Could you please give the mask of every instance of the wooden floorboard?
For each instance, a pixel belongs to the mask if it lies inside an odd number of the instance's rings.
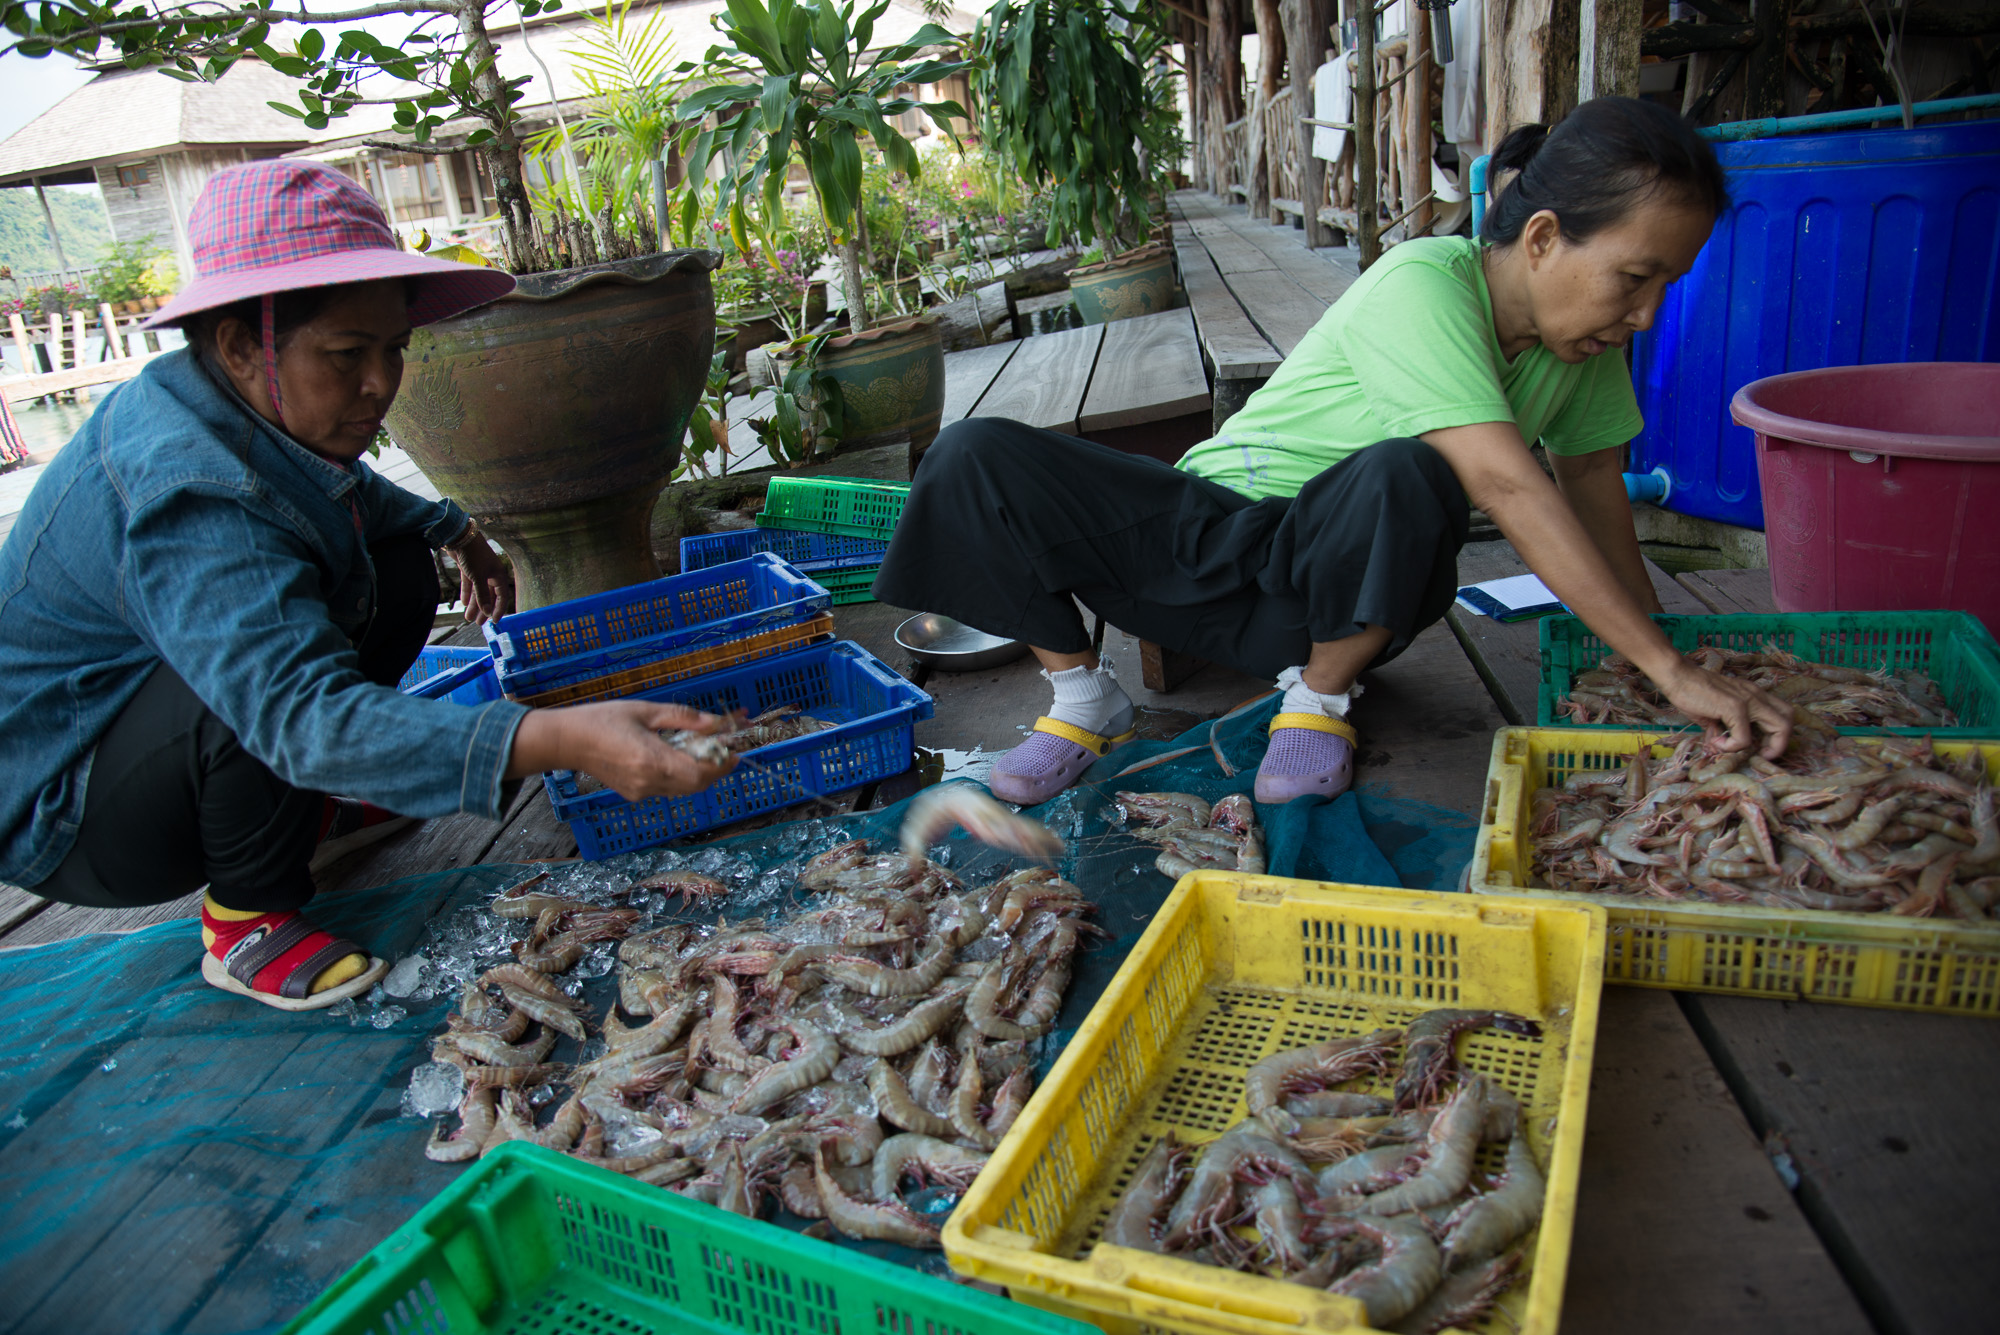
[[[1453,606],[1446,615],[1449,623],[1509,722],[1519,725],[1535,723],[1540,676],[1539,621],[1533,620],[1505,623]],[[1508,541],[1472,543],[1461,550],[1458,561],[1459,586],[1528,573],[1528,566]],[[1709,608],[1649,560],[1646,567],[1664,611],[1688,614],[1706,614]]]
[[[1202,345],[1218,380],[1269,377],[1282,361],[1282,356],[1247,317],[1238,301],[1222,279],[1209,254],[1191,233],[1181,239],[1177,228],[1176,250],[1180,260],[1182,280]]]
[[[1309,293],[1329,306],[1354,283],[1356,276],[1318,256],[1304,246],[1301,233],[1289,227],[1275,227],[1244,215],[1229,218],[1229,224],[1236,233],[1265,253],[1279,269],[1290,276]]]
[[[945,393],[940,425],[946,425],[974,414],[979,402],[1008,362],[1023,345],[1024,340],[1013,340],[945,355]]]
[[[1302,288],[1288,275],[1276,269],[1247,272],[1237,272],[1221,267],[1224,281],[1255,325],[1282,356],[1288,356],[1324,313],[1325,305]]]
[[[1009,417],[1035,427],[1075,434],[1078,414],[1090,382],[1105,327],[1094,325],[1025,339],[978,405],[980,415]]]
[[[1096,366],[1079,415],[1080,433],[1155,422],[1193,412],[1207,413],[1211,404],[1192,317],[1186,309],[1174,309],[1106,324]]]
[[[10,885],[0,885],[0,946],[5,946],[7,933],[50,907],[51,902],[35,894]]]
[[[1888,1335],[1938,1335],[1992,1328],[2000,1303],[2000,1269],[1991,1262],[1991,1239],[2000,1235],[2000,1157],[1993,1144],[1994,1109],[2000,1106],[2000,1064],[1993,1059],[2000,1040],[1992,1020],[1718,996],[1688,996],[1685,1006],[1759,1134],[1787,1149],[1800,1174],[1799,1200],[1879,1330]]]
[[[199,890],[174,900],[137,908],[91,908],[66,904],[55,904],[23,922],[0,939],[0,946],[9,948],[42,944],[103,932],[127,932],[169,921],[199,918],[203,895]]]
[[[1607,987],[1602,998],[1573,1243],[1560,1329],[1570,1335],[1869,1335],[1869,1323],[1761,1148],[1757,1137],[1669,992]]]
[[[1235,275],[1278,270],[1278,263],[1268,253],[1241,235],[1223,218],[1193,220],[1190,225],[1197,237],[1209,252],[1220,272],[1232,279]]]
[[[1494,733],[1505,722],[1448,628],[1440,624],[1421,632],[1401,656],[1362,675],[1364,691],[1351,716],[1361,735],[1357,781],[1396,796],[1478,816]]]
[[[1676,580],[1709,610],[1716,613],[1773,613],[1777,612],[1769,569],[1724,569],[1683,573]]]

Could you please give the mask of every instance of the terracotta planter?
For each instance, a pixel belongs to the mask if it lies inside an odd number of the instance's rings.
[[[677,250],[633,260],[523,277],[515,293],[483,307],[414,331],[401,391],[387,419],[390,431],[442,493],[458,501],[505,550],[515,566],[518,606],[525,610],[657,578],[647,525],[656,498],[679,458],[691,412],[703,390],[716,332],[710,272],[722,262],[717,251]]]
[[[1104,262],[1068,271],[1070,286],[1077,307],[1087,324],[1105,323],[1154,313],[1169,308],[1175,287],[1172,255],[1161,243],[1153,242]]]
[[[939,431],[944,395],[944,362],[941,336],[934,316],[921,316],[901,320],[866,331],[829,340],[819,354],[820,369],[842,383],[846,425],[840,443],[843,449],[882,445],[908,438],[913,463]]]

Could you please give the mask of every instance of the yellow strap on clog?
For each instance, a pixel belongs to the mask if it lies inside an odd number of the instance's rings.
[[[1358,746],[1358,733],[1352,725],[1343,720],[1316,713],[1281,713],[1273,717],[1268,730],[1273,733],[1283,728],[1300,728],[1328,733],[1346,739],[1351,745]]]
[[[1050,734],[1071,742],[1100,757],[1116,746],[1133,739],[1136,735],[1136,728],[1115,737],[1107,737],[1087,731],[1079,727],[1048,716],[1042,716],[1036,720],[1032,730]]]

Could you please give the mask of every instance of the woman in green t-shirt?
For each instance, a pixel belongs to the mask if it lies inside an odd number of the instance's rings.
[[[1660,610],[1643,565],[1622,480],[1622,448],[1642,427],[1621,347],[1652,322],[1668,285],[1689,270],[1728,198],[1712,149],[1672,112],[1633,98],[1588,101],[1555,127],[1516,129],[1497,149],[1495,168],[1516,172],[1474,239],[1417,239],[1395,247],[1340,298],[1222,432],[1171,466],[1002,418],[969,418],[941,432],[921,468],[874,590],[883,602],[935,612],[1032,645],[1056,693],[1053,709],[991,772],[995,794],[1029,804],[1052,797],[1131,732],[1131,702],[1087,637],[1076,602],[1138,637],[1275,679],[1285,694],[1255,786],[1261,803],[1337,793],[1351,785],[1355,732],[1347,717],[1360,671],[1394,657],[1450,607],[1471,504],[1487,512],[1535,573],[1601,637],[1645,672],[1686,715],[1722,732],[1725,749],[1744,750],[1761,727],[1764,754],[1775,758],[1788,742],[1790,710],[1755,687],[1702,670],[1677,653],[1646,613]],[[1527,449],[1536,440],[1547,449],[1553,483]]]

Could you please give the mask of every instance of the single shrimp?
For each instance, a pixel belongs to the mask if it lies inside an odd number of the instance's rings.
[[[781,1205],[789,1212],[803,1218],[818,1220],[826,1218],[825,1206],[820,1196],[812,1165],[801,1158],[793,1162],[779,1179],[778,1192]]]
[[[1458,1068],[1454,1048],[1457,1036],[1470,1030],[1490,1027],[1530,1037],[1540,1037],[1541,1027],[1526,1018],[1506,1012],[1486,1010],[1440,1009],[1425,1012],[1408,1026],[1404,1063],[1394,1087],[1395,1108],[1401,1110],[1436,1102]]]
[[[1384,1190],[1409,1179],[1421,1162],[1408,1145],[1398,1143],[1382,1146],[1341,1159],[1322,1168],[1317,1175],[1316,1184],[1320,1195],[1325,1198],[1354,1197],[1362,1193]]]
[[[963,1192],[991,1157],[987,1153],[921,1134],[904,1133],[884,1139],[873,1156],[872,1165],[874,1196],[877,1200],[886,1202],[897,1198],[901,1179],[911,1172],[926,1182]]]
[[[953,784],[928,788],[913,800],[903,822],[900,838],[902,853],[914,863],[925,862],[929,848],[954,827],[961,827],[982,843],[1021,855],[1045,859],[1060,858],[1067,850],[1063,840],[1039,822],[1019,815],[971,785]]]
[[[816,962],[814,966],[822,976],[861,994],[877,998],[922,995],[935,988],[952,964],[955,952],[947,942],[937,941],[915,965],[905,969],[893,969],[861,956],[837,956]]]
[[[439,1122],[425,1148],[425,1157],[438,1162],[462,1162],[478,1157],[495,1124],[499,1090],[492,1085],[478,1084],[468,1088],[457,1109],[460,1126],[448,1135],[444,1135],[444,1122]]]
[[[737,1036],[739,998],[735,982],[726,974],[711,975],[712,988],[709,1017],[701,1035],[708,1062],[727,1070],[742,1073],[759,1072],[771,1064],[769,1060],[746,1049]]]
[[[1153,827],[1179,824],[1200,827],[1209,824],[1213,809],[1207,801],[1191,794],[1170,792],[1140,792],[1120,791],[1115,794],[1114,809],[1120,824],[1137,823]]]
[[[1312,1250],[1306,1238],[1306,1216],[1293,1183],[1281,1175],[1267,1175],[1254,1170],[1250,1179],[1254,1184],[1248,1195],[1248,1204],[1263,1253],[1281,1273],[1288,1276],[1305,1268],[1312,1258]]]
[[[433,1057],[441,1061],[451,1061],[447,1053],[455,1052],[486,1066],[517,1067],[537,1065],[545,1061],[556,1042],[554,1033],[545,1031],[536,1041],[523,1046],[513,1046],[502,1041],[495,1035],[473,1032],[454,1032],[445,1034],[433,1041]]]
[[[1004,1136],[1018,1118],[1033,1091],[1034,1083],[1032,1069],[1024,1065],[1009,1074],[993,1095],[991,1113],[986,1123],[987,1129],[996,1141]]]
[[[1473,1329],[1492,1313],[1496,1301],[1519,1279],[1520,1253],[1511,1253],[1480,1266],[1447,1276],[1425,1300],[1392,1327],[1396,1335],[1434,1335],[1450,1329]]]
[[[565,997],[566,1005],[559,1005],[508,984],[503,984],[501,990],[503,998],[516,1009],[547,1027],[581,1041],[587,1037],[582,1020],[569,1006],[576,1004]]]
[[[1377,1329],[1386,1328],[1409,1314],[1436,1288],[1442,1275],[1441,1255],[1435,1243],[1420,1224],[1410,1219],[1361,1219],[1345,1218],[1333,1221],[1335,1236],[1358,1235],[1374,1242],[1380,1249],[1381,1259],[1347,1274],[1330,1286],[1329,1291],[1361,1300],[1367,1310],[1368,1324]]]
[[[1011,992],[1025,963],[1016,947],[989,963],[966,997],[965,1014],[967,1022],[982,1035],[1000,1040],[1023,1040],[1040,1036],[1036,1032],[999,1014],[1002,999]]]
[[[959,986],[921,1003],[893,1023],[875,1028],[854,1027],[840,1029],[837,1034],[841,1045],[854,1052],[867,1056],[888,1057],[896,1056],[920,1046],[948,1025],[962,1012],[968,988]]]
[[[887,1060],[878,1059],[869,1068],[868,1087],[875,1100],[881,1118],[904,1130],[937,1138],[949,1138],[957,1133],[951,1120],[931,1111],[916,1100],[904,1079]]]
[[[1287,1050],[1266,1058],[1251,1067],[1246,1077],[1246,1100],[1250,1114],[1283,1135],[1296,1134],[1298,1120],[1281,1106],[1284,1098],[1384,1070],[1388,1053],[1404,1038],[1402,1030],[1384,1029],[1366,1035],[1335,1039],[1325,1043]]]
[[[995,884],[989,894],[1000,902],[993,911],[994,921],[1001,930],[1011,933],[1028,913],[1045,907],[1059,914],[1088,913],[1096,907],[1081,889],[1048,868],[1033,868],[1011,874]]]
[[[827,1220],[840,1232],[852,1238],[891,1241],[915,1248],[934,1249],[941,1247],[941,1240],[937,1229],[896,1199],[874,1205],[858,1201],[846,1192],[827,1170],[823,1148],[815,1148],[814,1157],[815,1179]]]
[[[1099,1238],[1103,1243],[1156,1253],[1164,1250],[1156,1229],[1160,1218],[1179,1193],[1186,1178],[1191,1149],[1169,1133],[1153,1143],[1136,1168],[1133,1179],[1113,1207]]]
[[[634,882],[629,891],[656,890],[671,894],[678,893],[681,897],[681,908],[684,910],[727,895],[730,888],[726,883],[714,877],[688,870],[673,870],[655,874]]]
[[[1252,1168],[1260,1167],[1289,1176],[1294,1183],[1310,1190],[1315,1187],[1314,1177],[1302,1158],[1287,1147],[1263,1134],[1257,1123],[1246,1121],[1234,1126],[1204,1148],[1186,1188],[1170,1210],[1164,1242],[1169,1250],[1184,1250],[1199,1240],[1220,1237],[1232,1207],[1238,1180]]]
[[[797,1046],[785,1060],[768,1066],[757,1073],[736,1100],[733,1111],[743,1114],[756,1114],[803,1090],[818,1084],[831,1074],[840,1057],[839,1044],[829,1035],[806,1021],[795,1020],[780,1027],[792,1035]]]
[[[1315,1090],[1287,1096],[1282,1105],[1286,1111],[1297,1117],[1347,1118],[1385,1116],[1392,1111],[1391,1100],[1375,1095],[1345,1091]]]
[[[1237,793],[1220,798],[1212,807],[1207,822],[1209,826],[1228,830],[1240,837],[1257,827],[1253,800],[1245,794]]]
[[[1538,1224],[1543,1212],[1546,1184],[1525,1136],[1516,1135],[1510,1140],[1502,1179],[1495,1188],[1464,1203],[1444,1220],[1443,1251],[1447,1270],[1457,1270],[1500,1253]]]
[[[1473,1157],[1481,1141],[1485,1120],[1486,1077],[1475,1073],[1462,1081],[1458,1090],[1432,1122],[1425,1139],[1426,1159],[1418,1173],[1407,1181],[1368,1198],[1365,1210],[1374,1215],[1395,1215],[1444,1203],[1461,1193],[1470,1179]]]
[[[947,1116],[957,1137],[982,1150],[991,1151],[997,1144],[997,1137],[986,1127],[978,1112],[983,1093],[983,1078],[975,1052],[968,1052],[962,1058],[957,1080],[949,1103]]]

